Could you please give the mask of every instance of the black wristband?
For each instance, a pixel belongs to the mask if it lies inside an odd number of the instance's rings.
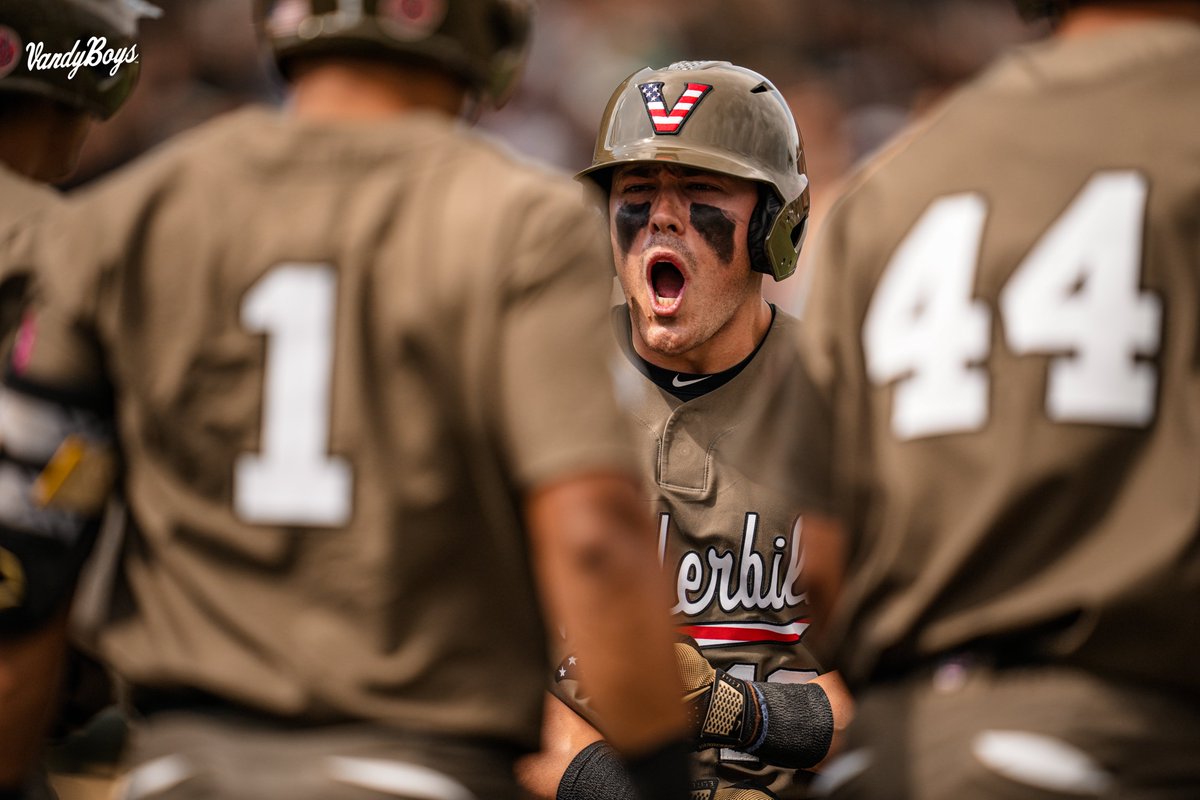
[[[637,800],[638,796],[628,772],[615,750],[604,741],[597,741],[579,752],[568,766],[560,782],[556,795],[556,800]]]
[[[683,739],[666,744],[648,754],[626,762],[629,775],[642,800],[689,800],[690,773],[689,768],[691,744]]]
[[[755,682],[754,687],[759,690],[767,710],[764,742],[751,752],[765,763],[777,766],[802,769],[813,767],[827,755],[834,734],[834,721],[830,702],[823,688],[815,683],[795,684],[776,684]]]

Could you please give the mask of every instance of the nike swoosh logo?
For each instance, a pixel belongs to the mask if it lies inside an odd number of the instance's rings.
[[[680,375],[675,375],[672,381],[672,385],[677,388],[683,388],[703,381],[709,379],[711,375],[685,381],[680,380]]]

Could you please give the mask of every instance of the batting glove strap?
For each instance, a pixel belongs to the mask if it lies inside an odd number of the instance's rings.
[[[722,670],[716,670],[713,682],[705,693],[696,698],[689,708],[692,718],[692,729],[698,731],[698,746],[702,748],[727,747],[748,751],[762,744],[762,737],[765,731],[765,708],[760,695],[752,683],[734,677]]]
[[[763,725],[763,738],[758,746],[747,750],[766,763],[782,767],[801,769],[813,767],[827,756],[834,732],[834,723],[831,705],[823,687],[813,683],[791,684],[752,683],[764,703],[764,718],[772,708],[775,713],[769,713],[769,723]]]

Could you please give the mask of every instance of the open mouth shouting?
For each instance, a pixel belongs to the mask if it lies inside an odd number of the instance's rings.
[[[687,276],[678,258],[670,252],[660,251],[649,254],[646,260],[646,279],[649,292],[651,308],[656,316],[669,317],[676,315],[682,303],[687,284]]]

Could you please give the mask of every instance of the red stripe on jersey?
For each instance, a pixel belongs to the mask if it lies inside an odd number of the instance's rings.
[[[797,644],[801,639],[804,630],[797,632],[783,630],[790,626],[770,626],[685,625],[677,627],[680,632],[697,640],[721,640],[732,644],[739,642]],[[807,627],[808,619],[795,620],[792,625],[799,623]]]

